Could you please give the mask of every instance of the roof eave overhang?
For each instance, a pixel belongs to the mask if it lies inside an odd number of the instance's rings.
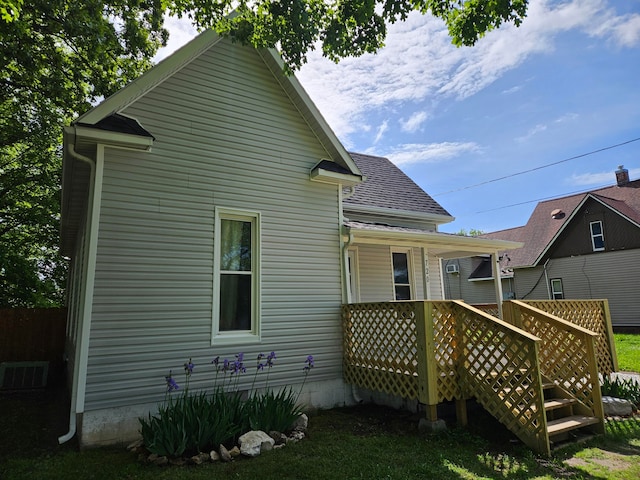
[[[335,172],[320,168],[314,168],[310,173],[310,179],[316,182],[325,183],[350,187],[362,183],[363,177],[359,175],[346,174]]]
[[[353,236],[354,243],[363,244],[387,244],[425,247],[431,249],[439,258],[459,258],[476,255],[481,253],[490,254],[500,251],[521,248],[523,244],[519,242],[515,242],[500,240],[483,239],[475,237],[467,237],[443,234],[438,232],[416,232],[376,230],[346,226],[346,233]]]
[[[407,219],[416,220],[423,222],[430,222],[438,225],[452,222],[456,218],[448,215],[427,213],[404,210],[356,204],[345,202],[344,206],[344,210],[356,213],[378,215],[390,217],[395,217]]]
[[[76,142],[81,141],[85,143],[93,143],[124,148],[128,148],[145,151],[150,151],[154,141],[153,137],[143,136],[126,133],[115,132],[84,126],[74,125],[74,130]]]

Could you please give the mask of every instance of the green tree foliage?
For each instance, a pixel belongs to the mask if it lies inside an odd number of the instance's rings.
[[[472,228],[468,233],[466,229],[462,229],[456,233],[457,234],[455,235],[476,237],[484,234],[485,232],[479,229],[474,229]]]
[[[367,53],[374,53],[384,45],[388,25],[406,19],[411,10],[431,14],[445,21],[454,45],[472,45],[487,32],[507,21],[519,26],[526,14],[528,0],[252,0],[170,0],[170,10],[177,15],[186,14],[199,28],[211,27],[242,42],[260,47],[278,45],[284,59],[289,68],[294,70],[306,62],[306,53],[320,44],[324,55],[335,61],[348,56],[357,56]],[[234,16],[226,16],[234,9],[238,13]]]
[[[107,2],[94,0],[73,1],[67,0],[0,0],[0,306],[48,306],[61,304],[65,284],[66,260],[60,256],[58,246],[62,127],[102,97],[110,95],[151,66],[151,59],[161,45],[165,44],[168,34],[163,27],[164,0],[116,0]]]

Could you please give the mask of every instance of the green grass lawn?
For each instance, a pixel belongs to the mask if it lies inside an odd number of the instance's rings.
[[[311,416],[308,438],[297,444],[264,454],[254,459],[238,459],[228,464],[221,463],[198,466],[159,467],[142,463],[136,454],[128,452],[123,448],[106,448],[78,451],[76,444],[57,446],[54,438],[65,431],[53,431],[66,425],[51,420],[52,407],[46,407],[47,394],[33,397],[0,397],[0,478],[4,480],[31,479],[172,479],[310,479],[542,479],[569,478],[634,480],[640,477],[640,418],[608,424],[608,435],[561,451],[549,459],[537,456],[527,449],[496,421],[477,406],[469,413],[470,425],[465,429],[455,428],[453,418],[449,430],[438,434],[428,435],[419,433],[417,427],[420,415],[367,405],[323,411]]]
[[[627,371],[640,372],[640,334],[614,334],[619,370],[622,371]]]
[[[67,431],[68,407],[63,389],[37,393],[0,396],[0,480],[43,479],[138,479],[142,480],[219,479],[320,479],[554,479],[558,478],[632,480],[640,479],[640,417],[607,423],[607,435],[558,451],[549,459],[539,457],[526,448],[500,424],[477,406],[469,412],[469,426],[465,429],[456,428],[454,419],[447,418],[450,427],[446,432],[432,435],[419,434],[417,426],[420,415],[367,405],[323,411],[311,416],[308,438],[301,442],[253,459],[240,459],[228,464],[221,463],[198,466],[160,467],[147,464],[123,448],[107,448],[79,451],[75,441],[59,447],[56,438]],[[640,372],[640,335],[615,334],[620,370]]]

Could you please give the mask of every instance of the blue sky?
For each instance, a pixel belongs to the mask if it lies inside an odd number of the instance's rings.
[[[597,0],[552,1],[531,0],[528,15],[519,29],[508,24],[490,33],[471,48],[454,48],[441,21],[429,16],[411,15],[407,21],[391,26],[385,48],[374,55],[345,59],[337,65],[313,53],[297,77],[348,150],[388,157],[457,219],[441,227],[442,232],[477,229],[489,232],[525,224],[537,200],[614,184],[617,165],[625,165],[632,179],[640,179],[640,141],[521,175],[471,188],[467,187],[573,157],[640,137],[640,0],[613,1]],[[162,58],[189,40],[196,33],[188,24],[171,19],[166,23],[171,32],[170,44],[157,58]]]

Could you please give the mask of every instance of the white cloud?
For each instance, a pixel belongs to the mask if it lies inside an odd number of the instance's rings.
[[[610,185],[616,183],[615,171],[608,171],[604,172],[591,173],[577,174],[573,174],[567,181],[569,184],[577,186]],[[640,177],[640,168],[629,170],[629,175],[631,179],[638,178]]]
[[[516,92],[522,89],[522,85],[517,85],[505,90],[504,90],[500,93],[508,95]]]
[[[345,59],[338,66],[323,58],[316,52],[309,55],[309,62],[298,75],[302,83],[341,139],[359,130],[369,112],[381,107],[392,108],[407,102],[416,102],[429,97],[435,102],[442,97],[464,98],[481,91],[508,71],[520,65],[531,56],[554,51],[555,36],[574,29],[590,36],[600,36],[619,45],[629,45],[640,41],[640,20],[638,15],[619,15],[603,0],[575,0],[559,3],[548,0],[531,0],[527,17],[519,29],[507,24],[489,33],[472,48],[457,48],[452,45],[443,22],[431,16],[411,13],[406,20],[390,26],[385,48],[374,55]],[[504,93],[516,91],[516,86]]]
[[[454,158],[467,153],[475,153],[482,149],[476,143],[470,142],[441,142],[443,143],[421,144],[408,144],[400,145],[385,154],[395,165],[402,166],[418,163],[433,163]]]
[[[489,33],[473,47],[456,48],[452,44],[443,22],[435,17],[412,12],[406,20],[389,26],[386,46],[375,55],[370,54],[357,58],[346,58],[337,65],[321,56],[318,50],[309,54],[309,62],[296,74],[332,128],[345,144],[350,144],[349,136],[368,127],[369,113],[379,108],[393,109],[409,102],[415,103],[428,98],[436,105],[440,99],[467,97],[481,91],[508,71],[520,65],[531,56],[553,51],[555,38],[558,34],[572,30],[603,39],[618,46],[628,47],[640,44],[640,14],[618,15],[606,0],[573,0],[559,3],[548,0],[531,0],[527,16],[519,29],[507,24]],[[184,18],[166,17],[165,22],[171,33],[168,46],[160,51],[154,60],[159,61],[196,35],[196,29]],[[407,131],[413,128],[410,117],[402,126]],[[521,87],[515,86],[502,93],[513,93]]]
[[[525,141],[538,134],[547,130],[547,126],[543,124],[537,124],[532,128],[524,135],[520,137],[517,137],[516,140],[521,142]]]
[[[162,60],[187,43],[198,34],[196,29],[186,17],[180,19],[176,17],[172,17],[165,14],[164,19],[165,28],[169,30],[170,34],[167,46],[160,49],[153,59],[154,63],[156,63]]]
[[[377,131],[376,136],[374,140],[374,144],[377,144],[382,138],[384,134],[388,129],[388,121],[386,120],[378,127]]]
[[[571,112],[568,113],[563,115],[559,117],[554,120],[555,123],[562,123],[569,122],[575,120],[579,118],[579,115],[575,113]]]
[[[413,113],[406,121],[404,119],[400,119],[401,129],[406,132],[412,133],[416,132],[427,119],[429,115],[423,111]]]
[[[593,35],[600,37],[607,37],[616,44],[623,47],[634,47],[640,44],[640,14],[635,14],[628,17],[610,17],[594,29]]]

